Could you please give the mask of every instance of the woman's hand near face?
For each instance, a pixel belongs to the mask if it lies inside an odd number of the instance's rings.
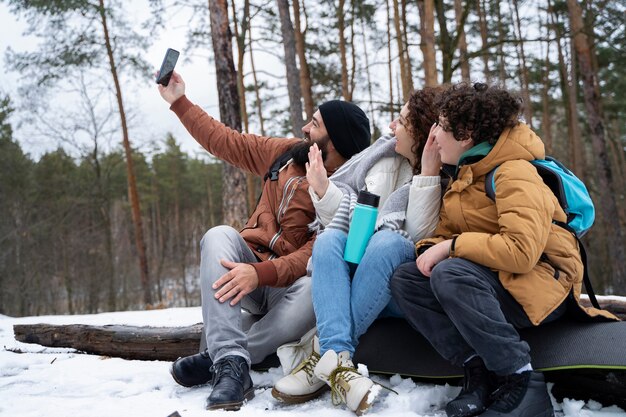
[[[438,126],[436,123],[431,127],[430,132],[423,150],[421,161],[421,170],[420,175],[425,176],[436,176],[438,175],[442,165],[441,159],[438,148],[434,141],[435,136],[434,134]]]
[[[306,174],[309,184],[320,199],[324,196],[327,190],[329,183],[327,176],[327,172],[322,159],[322,153],[317,145],[315,143],[310,147],[308,155],[310,161],[306,163]]]

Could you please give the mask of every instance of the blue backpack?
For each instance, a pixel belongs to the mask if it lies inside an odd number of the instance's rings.
[[[593,203],[586,187],[582,181],[578,178],[559,161],[551,157],[547,157],[543,160],[534,160],[530,161],[546,184],[554,194],[567,217],[566,223],[553,220],[554,223],[573,233],[577,238],[584,268],[583,279],[591,304],[596,308],[600,308],[597,300],[588,274],[587,259],[586,251],[580,239],[592,226],[595,218],[595,211]],[[495,183],[494,174],[498,167],[496,167],[487,174],[485,182],[486,195],[495,202]]]
[[[576,234],[577,237],[581,237],[592,227],[595,217],[595,211],[594,206],[585,184],[578,178],[559,161],[551,157],[547,157],[543,160],[534,160],[530,161],[536,168],[538,173],[542,178],[545,184],[549,187],[556,197],[561,207],[567,216],[567,220],[565,224],[555,221],[555,223]],[[498,167],[496,167],[486,175],[486,193],[493,200],[495,200],[495,181],[494,174]]]

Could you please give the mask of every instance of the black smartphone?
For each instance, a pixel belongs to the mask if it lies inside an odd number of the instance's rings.
[[[173,73],[177,60],[179,56],[179,52],[173,49],[168,48],[163,61],[159,72],[157,76],[156,83],[165,86],[167,86]]]

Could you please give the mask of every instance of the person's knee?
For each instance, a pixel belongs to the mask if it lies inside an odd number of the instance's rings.
[[[460,258],[450,258],[442,261],[433,268],[430,279],[431,283],[431,288],[438,298],[445,298],[447,297],[454,298],[458,296],[459,291],[462,291],[463,284],[467,282],[472,276],[468,269],[468,261]]]
[[[239,234],[235,229],[229,226],[225,225],[220,225],[212,228],[207,231],[203,236],[200,242],[201,250],[218,245],[218,247],[223,247],[227,241],[232,241],[238,238]]]
[[[341,230],[329,228],[330,229],[325,229],[325,231],[316,237],[316,240],[313,249],[313,254],[319,253],[320,250],[324,250],[331,246],[344,242],[347,238],[347,234]]]
[[[390,230],[380,230],[373,234],[368,243],[368,247],[379,247],[384,248],[394,243],[395,242],[405,238],[398,233]]]
[[[311,277],[307,276],[303,276],[295,281],[288,290],[287,295],[288,296],[294,299],[302,300],[302,302],[311,301],[311,291],[312,281]]]

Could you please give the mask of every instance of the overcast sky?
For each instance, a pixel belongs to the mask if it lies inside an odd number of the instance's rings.
[[[182,74],[187,86],[187,94],[190,99],[201,106],[210,114],[219,117],[214,65],[204,56],[200,56],[198,50],[192,59],[185,49],[185,40],[188,16],[182,12],[170,18],[166,29],[155,35],[152,44],[143,57],[158,70],[167,47],[171,47],[181,52],[176,70]],[[154,83],[146,81],[135,80],[132,85],[124,84],[122,93],[127,107],[132,107],[138,120],[134,125],[141,126],[142,130],[131,131],[131,141],[134,146],[144,150],[152,140],[162,141],[168,131],[173,132],[185,151],[192,155],[201,155],[206,153],[183,128],[178,119],[169,109],[168,104],[162,100]],[[17,90],[19,75],[6,66],[5,54],[8,47],[21,52],[34,49],[36,45],[36,39],[24,35],[26,24],[11,14],[5,2],[0,2],[0,25],[2,32],[0,43],[2,70],[4,81],[0,86],[0,92],[10,94],[14,106],[19,107],[21,103]],[[17,128],[16,124],[20,116],[17,110],[15,115],[11,120],[15,130],[14,136],[26,152],[36,159],[44,152],[56,149],[57,144],[51,141],[45,142],[34,140],[26,128]],[[127,2],[132,5],[127,18],[132,21],[139,22],[149,17],[149,8],[146,0]]]

